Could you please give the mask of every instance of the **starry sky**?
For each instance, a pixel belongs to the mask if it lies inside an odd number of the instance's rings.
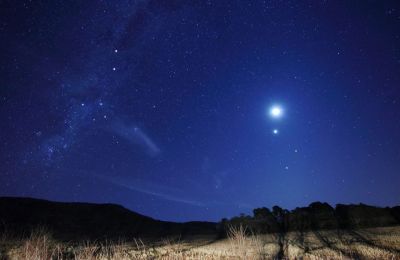
[[[0,1],[0,196],[25,196],[61,201],[107,202],[120,204],[132,210],[158,219],[178,221],[197,220],[218,220],[251,211],[255,207],[278,205],[290,209],[317,201],[336,203],[362,203],[384,206],[400,204],[400,20],[400,3],[396,1],[151,1],[110,0],[22,1]]]

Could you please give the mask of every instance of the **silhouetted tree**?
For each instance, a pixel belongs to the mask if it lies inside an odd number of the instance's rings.
[[[281,207],[277,206],[273,206],[272,211],[272,213],[275,218],[278,222],[282,222],[284,214],[284,210]]]
[[[254,218],[258,219],[267,218],[271,213],[271,212],[268,208],[264,207],[260,208],[257,208],[253,210],[253,212]]]

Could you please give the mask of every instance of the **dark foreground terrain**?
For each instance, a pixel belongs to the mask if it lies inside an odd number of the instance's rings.
[[[219,223],[203,222],[176,223],[156,220],[130,211],[118,205],[110,204],[64,203],[26,198],[12,198],[2,197],[0,201],[0,259],[222,259],[396,259],[400,259],[400,207],[381,208],[364,205],[338,205],[334,208],[325,203],[314,202],[309,206],[290,211],[275,207],[271,210],[264,208],[255,209],[252,216],[242,215]]]
[[[33,229],[38,228],[50,230],[56,239],[65,240],[85,240],[118,239],[128,237],[138,237],[145,238],[162,237],[175,235],[186,236],[209,234],[216,234],[216,223],[206,222],[196,222],[178,223],[156,220],[131,211],[119,205],[113,204],[71,203],[57,202],[28,198],[0,197],[0,228],[4,231],[14,234],[29,234]]]

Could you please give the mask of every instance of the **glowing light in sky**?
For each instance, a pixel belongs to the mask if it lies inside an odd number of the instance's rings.
[[[283,114],[283,110],[280,106],[276,105],[275,105],[271,107],[270,110],[270,115],[274,118],[280,118]]]
[[[274,135],[276,135],[280,132],[279,131],[278,129],[274,129],[273,132]]]

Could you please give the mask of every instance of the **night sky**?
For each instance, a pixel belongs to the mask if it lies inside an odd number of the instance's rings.
[[[0,196],[25,196],[61,201],[117,203],[137,212],[162,220],[218,220],[251,211],[255,207],[278,205],[290,209],[317,201],[336,203],[363,203],[382,206],[400,204],[400,3],[396,1],[132,1],[125,0],[101,1],[22,1],[0,1]]]

